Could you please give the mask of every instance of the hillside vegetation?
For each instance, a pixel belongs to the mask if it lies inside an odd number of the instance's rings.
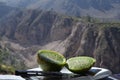
[[[11,50],[10,52],[8,48],[7,50],[7,46],[6,48],[2,48],[0,44],[0,74],[14,74],[15,70],[20,69],[25,69],[26,68],[24,63],[22,59],[21,61],[19,58],[19,55],[15,55],[11,53]]]

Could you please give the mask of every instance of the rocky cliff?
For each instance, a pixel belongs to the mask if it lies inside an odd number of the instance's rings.
[[[1,22],[0,27],[0,32],[1,38],[4,42],[6,40],[8,41],[4,44],[8,44],[8,42],[10,42],[9,46],[7,46],[10,50],[16,53],[16,55],[21,54],[21,59],[25,61],[25,64],[27,64],[27,66],[32,67],[36,65],[37,63],[35,62],[36,58],[36,51],[40,49],[51,49],[59,52],[65,56],[66,58],[70,58],[70,57],[83,55],[95,57],[97,61],[95,65],[95,66],[107,68],[111,70],[111,71],[115,73],[119,73],[120,71],[120,53],[119,55],[120,49],[120,37],[119,39],[120,31],[120,23],[97,23],[95,22],[93,23],[85,21],[79,18],[66,16],[64,15],[60,15],[54,12],[48,11],[47,12],[40,10],[24,10],[26,11],[21,11],[13,15],[8,17],[6,21]]]

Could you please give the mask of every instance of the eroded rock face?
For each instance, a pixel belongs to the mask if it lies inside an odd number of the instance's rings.
[[[80,30],[82,30],[81,28],[79,31],[77,31],[76,32],[75,36],[74,36],[68,40],[70,40],[70,43],[69,41],[68,45],[67,49],[65,53],[67,56],[68,57],[82,55],[95,57],[97,61],[95,65],[96,66],[107,68],[111,70],[111,71],[115,73],[119,73],[120,71],[119,65],[120,63],[120,53],[119,55],[120,45],[119,41],[120,39],[119,37],[120,33],[120,28],[114,26],[110,27],[99,28],[102,27],[98,25],[96,26],[89,25],[88,27],[87,25],[83,32],[81,31]],[[79,32],[78,34],[77,32]],[[78,35],[80,36],[77,36]]]
[[[96,45],[97,45],[95,48],[94,53],[95,57],[97,60],[97,61],[96,65],[98,66],[107,68],[111,70],[115,73],[119,73],[120,72],[120,68],[119,68],[120,66],[118,65],[120,62],[120,52],[119,54],[120,48],[120,44],[119,42],[120,38],[118,37],[120,34],[119,29],[120,31],[120,28],[113,27],[109,27],[111,28],[108,28],[104,30],[103,30],[101,35],[97,37],[98,41]]]
[[[67,57],[83,55],[87,56],[91,56],[95,58],[96,58],[97,62],[96,62],[95,66],[107,68],[111,70],[111,71],[115,73],[119,73],[120,71],[119,64],[120,66],[120,53],[119,55],[120,45],[119,41],[120,39],[119,37],[120,33],[120,28],[114,26],[110,27],[111,25],[108,27],[103,27],[98,25],[96,26],[88,25],[90,26],[86,26],[84,30],[84,26],[82,26],[81,25],[82,29],[80,29],[80,25],[78,28],[75,35],[69,39],[68,39],[69,41],[70,42],[66,44],[68,45],[65,53]],[[84,31],[81,31],[82,30]]]

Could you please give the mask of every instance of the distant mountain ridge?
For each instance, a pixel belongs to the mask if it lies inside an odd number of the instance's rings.
[[[114,18],[118,15],[120,14],[120,0],[41,0],[37,2],[38,3],[33,4],[30,6],[28,7],[31,8],[43,9],[48,10],[53,10],[59,13],[61,13],[77,16],[84,16],[89,15],[94,17],[103,18]]]
[[[5,3],[9,6],[15,7],[19,8],[18,7],[26,8],[25,7],[36,2],[37,1],[39,0],[1,0],[0,2],[4,2]]]
[[[10,13],[14,8],[6,5],[5,3],[1,2],[0,3],[0,18],[1,18]]]
[[[102,18],[111,18],[109,19],[115,18],[120,19],[118,16],[120,15],[120,0],[1,0],[1,2],[4,2],[9,6],[21,8],[33,9],[37,9],[41,10],[41,9],[46,10],[50,11],[48,10],[56,11],[58,13],[74,16],[78,16],[78,17],[82,16],[86,16],[89,15],[93,17]]]

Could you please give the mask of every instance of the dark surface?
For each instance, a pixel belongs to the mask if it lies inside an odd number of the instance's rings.
[[[35,78],[30,78],[30,76],[28,76],[24,77],[26,76],[22,77],[25,78],[27,80],[35,80],[33,79],[37,80],[35,79],[42,80],[90,80],[88,79],[75,78],[65,78],[52,76],[51,77],[49,76],[42,78],[44,77],[38,77],[32,76]],[[120,76],[115,75],[117,76],[114,77],[112,76],[101,79],[98,80],[120,80]]]
[[[112,76],[120,80],[120,74],[115,74]]]
[[[98,80],[115,80],[107,77],[106,78],[100,79]],[[115,79],[117,79],[116,77]],[[119,79],[118,78],[118,80],[119,80]]]
[[[93,80],[89,78],[91,77],[86,77],[86,75],[71,75],[73,76],[63,73],[65,74],[61,73],[55,72],[50,72],[36,71],[38,72],[34,71],[16,71],[16,73],[15,71],[16,75],[20,75],[21,76],[27,80]],[[102,79],[98,79],[101,80],[120,80],[120,74],[115,74],[113,75],[112,75]]]
[[[120,80],[120,74],[113,74],[115,75],[111,75],[109,79],[109,77],[107,77],[103,79],[99,79],[102,80],[115,80],[110,78],[115,78],[116,80]]]

